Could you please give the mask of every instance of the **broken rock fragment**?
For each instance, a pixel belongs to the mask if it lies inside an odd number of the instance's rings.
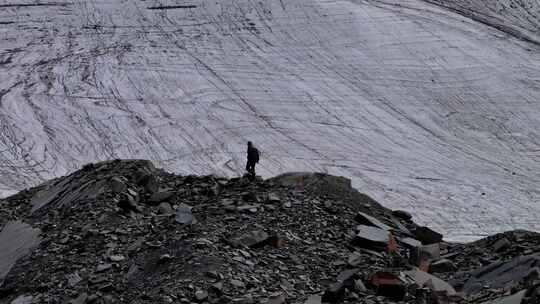
[[[319,295],[312,295],[308,297],[308,298],[304,304],[322,304],[322,297]]]
[[[160,189],[160,190],[156,192],[151,195],[147,202],[152,205],[156,205],[171,198],[175,193],[173,190],[169,189]]]
[[[33,296],[31,296],[21,295],[14,299],[10,304],[32,304],[33,300]]]
[[[353,277],[360,270],[357,268],[353,269],[349,269],[341,272],[338,276],[335,283],[334,283],[326,290],[322,296],[322,302],[336,303],[342,301],[344,297],[345,293],[345,289],[354,290],[356,285]]]
[[[121,177],[115,176],[116,177],[112,177],[109,183],[110,186],[112,191],[115,193],[121,193],[125,191],[126,189],[127,188],[125,179]]]
[[[230,244],[237,247],[242,247],[242,246],[254,248],[261,247],[267,245],[271,240],[270,235],[264,231],[260,230],[255,230],[248,232],[238,236],[231,238],[229,241]]]
[[[417,240],[421,241],[423,245],[428,245],[442,242],[443,236],[442,234],[438,233],[427,227],[419,227],[412,232]]]
[[[493,246],[494,253],[495,252],[501,252],[507,249],[508,248],[512,245],[510,241],[505,237],[503,237],[495,242]]]
[[[388,271],[380,271],[371,276],[371,283],[376,289],[377,294],[383,296],[390,298],[394,300],[399,301],[403,300],[407,292],[407,287],[410,283],[406,279],[400,272]]]
[[[159,185],[159,184],[156,177],[152,174],[145,174],[143,173],[138,180],[137,183],[139,185],[143,188],[146,193],[152,194],[158,191]]]
[[[447,259],[441,259],[430,264],[429,268],[431,273],[445,273],[455,271],[457,268],[455,264],[451,261]]]
[[[270,304],[283,304],[287,301],[286,300],[285,294],[281,293],[275,293],[271,295],[270,296],[267,303]]]
[[[281,200],[277,194],[272,192],[268,194],[268,202],[273,203],[279,203]]]
[[[176,212],[176,216],[175,219],[177,223],[184,224],[196,224],[197,222],[191,211],[192,207],[188,205],[184,204],[181,204],[178,208]]]
[[[409,213],[405,211],[401,210],[393,210],[391,214],[400,219],[402,219],[406,221],[411,221],[412,219],[412,215]]]
[[[423,244],[419,241],[415,239],[407,237],[403,238],[399,238],[398,241],[405,246],[411,249],[414,248],[423,246],[421,245]]]
[[[98,264],[98,266],[96,268],[96,272],[103,272],[112,268],[112,265],[108,263],[104,264]]]
[[[80,282],[82,281],[82,279],[76,271],[75,273],[67,275],[66,277],[68,281],[68,285],[72,287],[76,285]]]
[[[429,264],[433,261],[440,259],[440,247],[438,243],[434,244],[422,246],[411,248],[410,251],[409,261],[412,265],[416,266],[420,266],[425,264]]]
[[[174,211],[170,204],[166,202],[163,202],[159,204],[158,209],[158,214],[165,215],[170,215],[174,213]]]
[[[388,231],[393,229],[389,226],[383,223],[377,219],[364,213],[360,212],[358,212],[355,217],[355,221],[362,225],[376,227]]]
[[[40,230],[32,228],[30,225],[20,221],[12,221],[5,224],[0,234],[0,286],[2,286],[5,278],[11,269],[19,259],[27,255],[30,251],[41,243]]]
[[[121,196],[119,203],[118,201],[118,207],[122,209],[125,212],[131,212],[129,211],[137,212],[141,212],[141,207],[139,206],[135,197],[131,195],[127,194]]]
[[[483,304],[521,304],[523,301],[527,292],[527,290],[523,290],[521,291],[516,293],[512,295],[498,299],[495,300],[482,303]]]
[[[425,272],[418,269],[414,269],[409,271],[405,271],[404,274],[419,286],[422,287],[426,286],[436,292],[440,292],[445,293],[449,296],[456,295],[456,291],[451,285],[437,277]]]
[[[88,294],[86,293],[81,293],[77,298],[70,301],[69,304],[84,304],[86,303],[88,298]]]
[[[538,265],[540,265],[540,255],[530,255],[526,256],[520,256],[508,262],[496,262],[472,272],[469,280],[466,281],[463,287],[463,291],[468,294],[475,294],[481,292],[487,285],[490,288],[499,288],[510,289],[525,281],[525,280],[530,274],[532,272],[538,271]]]
[[[113,255],[109,257],[109,260],[113,262],[120,262],[126,259],[125,258],[123,255]]]
[[[196,300],[200,302],[208,298],[208,293],[206,291],[202,290],[198,290],[195,292],[195,296]]]
[[[389,231],[375,227],[362,225],[357,225],[357,233],[353,240],[353,244],[367,249],[380,250],[384,250],[387,248],[389,241]]]
[[[350,254],[348,258],[347,264],[353,267],[357,266],[363,262],[363,259],[362,254],[356,251]]]
[[[245,284],[241,281],[237,279],[234,279],[230,280],[231,285],[232,285],[238,288],[244,288],[245,286]]]

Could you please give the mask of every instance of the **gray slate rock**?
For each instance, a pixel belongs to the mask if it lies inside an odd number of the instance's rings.
[[[196,224],[197,222],[191,211],[192,207],[188,205],[182,203],[178,208],[176,211],[176,215],[175,219],[177,223],[184,224]]]
[[[158,213],[162,215],[169,215],[174,214],[174,211],[170,204],[166,202],[163,202],[159,204],[158,209]]]
[[[419,241],[415,239],[407,237],[403,238],[399,238],[398,241],[402,243],[405,246],[409,248],[414,248],[423,246],[421,245],[423,244]]]
[[[235,279],[231,279],[233,280],[230,280],[231,285],[232,285],[238,288],[244,288],[245,286],[245,285],[242,281]]]
[[[412,232],[417,240],[421,241],[423,245],[428,245],[432,244],[439,243],[443,240],[443,235],[427,227],[418,227],[417,229]]]
[[[501,252],[505,250],[511,246],[513,244],[506,238],[504,237],[495,242],[495,243],[493,246],[494,253],[495,252]]]
[[[395,217],[402,219],[406,221],[410,221],[412,220],[412,216],[409,212],[402,210],[393,210],[392,213]]]
[[[409,271],[405,271],[404,274],[415,282],[419,286],[426,286],[437,292],[446,292],[450,296],[456,295],[456,291],[451,285],[446,282],[435,276],[425,272],[418,269],[414,269]]]
[[[33,196],[30,203],[32,204],[31,214],[45,207],[58,207],[71,206],[73,203],[83,199],[96,199],[106,188],[107,180],[87,180],[78,178],[75,174],[69,176],[58,181],[50,181],[46,188],[40,191]]]
[[[277,194],[272,192],[268,194],[268,201],[271,203],[279,203],[281,200]]]
[[[281,293],[271,294],[268,300],[267,304],[283,304],[287,301],[286,300],[285,294]]]
[[[121,193],[125,191],[127,187],[125,181],[126,180],[120,177],[116,176],[114,177],[112,177],[109,183],[111,190],[115,193]]]
[[[358,223],[363,225],[376,227],[388,231],[393,229],[389,226],[383,223],[377,219],[364,213],[360,212],[359,211],[355,217],[355,221],[359,222]]]
[[[387,248],[389,241],[389,231],[375,227],[370,226],[358,225],[357,228],[357,234],[353,240],[353,244],[367,249],[380,250],[384,250]]]
[[[148,203],[149,203],[154,205],[169,199],[176,193],[174,191],[169,189],[165,190],[162,189],[152,194],[150,198],[148,199]]]
[[[206,299],[207,297],[208,299],[208,293],[206,291],[202,290],[199,290],[195,292],[195,296],[196,300],[200,302]]]
[[[437,261],[430,264],[429,268],[431,273],[443,273],[452,272],[456,270],[457,266],[451,261],[447,259],[442,259]]]
[[[98,264],[98,266],[96,268],[96,272],[103,272],[107,270],[112,268],[112,265],[108,263],[104,264]]]
[[[137,203],[137,201],[135,197],[127,194],[122,196],[122,197],[118,203],[118,207],[122,209],[123,211],[127,212],[131,211],[136,212],[141,212],[141,208]]]
[[[527,292],[527,290],[523,290],[521,291],[509,296],[494,300],[492,301],[482,303],[484,304],[521,304],[523,301]]]
[[[356,251],[350,254],[348,258],[347,264],[353,267],[357,266],[363,262],[363,259],[362,254]]]
[[[138,182],[137,180],[138,185],[142,186],[145,192],[148,193],[152,194],[158,191],[159,187],[159,184],[156,177],[152,174],[144,174],[139,178]]]
[[[438,243],[434,244],[417,247],[410,249],[410,257],[409,262],[414,265],[420,266],[423,261],[429,261],[427,262],[435,261],[440,259],[440,247]]]
[[[125,260],[125,257],[122,255],[111,255],[110,257],[109,255],[109,260],[113,262],[120,262]]]
[[[5,278],[11,269],[19,259],[27,255],[31,250],[39,245],[41,241],[40,230],[32,228],[30,225],[20,221],[9,221],[4,227],[0,233],[0,287],[2,286]]]
[[[87,302],[88,298],[88,294],[86,293],[81,293],[77,298],[70,301],[69,304],[85,304]]]
[[[341,272],[338,276],[335,283],[334,283],[326,290],[322,296],[322,301],[325,302],[336,303],[342,301],[345,295],[345,289],[354,290],[356,286],[353,277],[360,269],[358,267],[353,269],[349,269]]]
[[[469,280],[464,283],[463,290],[466,294],[475,294],[480,292],[486,286],[496,289],[501,288],[509,289],[516,286],[526,278],[532,271],[538,271],[538,265],[540,265],[540,255],[536,254],[537,255],[520,256],[508,262],[496,262],[472,272]]]
[[[78,284],[78,283],[82,281],[82,279],[76,271],[75,273],[67,275],[66,277],[68,281],[68,285],[71,287],[73,287]]]
[[[255,248],[264,246],[269,243],[271,239],[270,235],[264,231],[260,230],[254,230],[249,232],[248,232],[238,236],[234,237],[229,240],[229,243],[234,246],[239,247],[243,246],[248,247]]]
[[[11,300],[11,304],[32,304],[33,298],[33,296],[30,296],[20,295],[12,301]]]
[[[306,304],[322,304],[322,297],[319,295],[312,295],[310,296],[309,296],[305,303]]]

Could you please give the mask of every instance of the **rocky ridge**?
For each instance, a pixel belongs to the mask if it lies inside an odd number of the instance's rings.
[[[389,210],[352,188],[349,179],[317,173],[290,173],[267,180],[242,178],[229,179],[213,176],[178,176],[155,168],[150,162],[142,160],[116,160],[86,166],[70,175],[21,192],[0,202],[0,303],[272,303],[370,303],[500,303],[523,304],[538,303],[540,292],[540,234],[522,231],[508,232],[468,244],[452,244],[443,241],[443,236],[427,227],[418,227],[407,212]]]

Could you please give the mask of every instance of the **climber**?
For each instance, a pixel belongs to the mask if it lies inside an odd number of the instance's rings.
[[[259,153],[257,149],[253,145],[251,141],[248,141],[247,146],[247,158],[246,171],[250,174],[252,178],[255,177],[255,166],[259,161]]]

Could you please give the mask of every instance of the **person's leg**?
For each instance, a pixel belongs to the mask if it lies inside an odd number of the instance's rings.
[[[250,174],[250,175],[254,176],[255,175],[254,172],[254,163],[252,162],[248,162],[247,166],[247,170]]]

